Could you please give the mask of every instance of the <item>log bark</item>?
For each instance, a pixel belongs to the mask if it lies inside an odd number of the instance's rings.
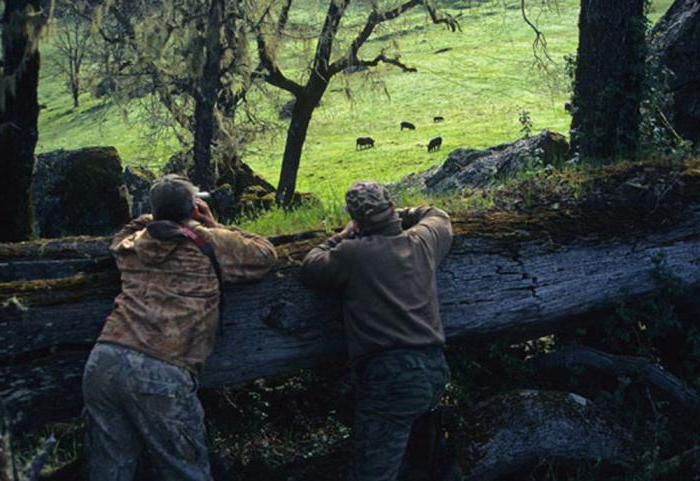
[[[493,481],[501,479],[517,479],[546,463],[565,468],[595,463],[609,473],[625,471],[635,462],[635,445],[629,433],[590,401],[575,394],[552,391],[517,391],[494,397],[475,407],[472,413],[465,418],[468,422],[462,439],[457,438],[466,481]]]
[[[481,341],[496,338],[527,339],[579,325],[593,311],[612,308],[620,299],[652,292],[657,285],[652,275],[661,256],[669,270],[688,284],[700,285],[700,203],[691,201],[679,224],[658,229],[627,232],[624,236],[589,232],[581,222],[564,214],[537,213],[527,216],[501,212],[454,218],[455,240],[450,254],[438,272],[442,314],[448,338]],[[15,280],[0,285],[0,397],[12,414],[15,431],[29,429],[77,414],[81,408],[80,381],[82,366],[119,289],[118,274],[107,256],[106,240],[74,240],[0,245],[1,269],[19,269],[22,263],[38,262],[50,270],[49,260],[78,258],[90,264],[90,271],[68,277]],[[329,295],[308,290],[299,282],[299,263],[305,253],[318,242],[316,232],[277,240],[280,261],[275,270],[260,283],[226,287],[225,331],[207,365],[202,377],[203,386],[235,385],[257,378],[344,358],[339,300]]]
[[[696,413],[700,408],[700,398],[697,392],[671,373],[664,370],[662,366],[643,357],[615,355],[587,347],[578,347],[546,354],[535,360],[535,365],[538,371],[562,370],[573,373],[582,368],[591,370],[597,373],[615,378],[626,377],[643,384],[664,396],[667,399],[672,401],[689,413]]]

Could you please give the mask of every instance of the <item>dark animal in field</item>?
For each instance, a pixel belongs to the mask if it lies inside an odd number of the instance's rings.
[[[370,137],[360,137],[356,139],[356,150],[360,150],[366,148],[373,148],[374,146],[375,140]]]
[[[428,153],[440,150],[441,145],[442,143],[442,137],[437,137],[432,139],[431,139],[428,145]]]
[[[572,103],[568,102],[567,101],[564,105],[564,107],[565,111],[569,113],[573,113],[573,107]]]
[[[452,50],[452,48],[448,48],[450,47],[446,48],[442,48],[435,51],[434,54],[439,54],[447,52]]]
[[[405,129],[411,130],[415,130],[416,129],[415,125],[409,122],[407,122],[403,121],[402,123],[401,121],[400,128],[402,132]]]
[[[444,117],[442,116],[435,116],[433,120],[434,120],[435,123],[444,121]]]

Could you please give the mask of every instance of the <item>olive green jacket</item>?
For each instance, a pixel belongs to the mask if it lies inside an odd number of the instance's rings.
[[[388,349],[406,347],[440,346],[444,344],[445,338],[440,316],[436,278],[436,270],[449,251],[452,239],[451,223],[448,215],[439,209],[428,207],[400,211],[396,219],[377,230],[366,232],[355,238],[346,238],[336,235],[310,252],[303,262],[303,279],[308,285],[319,288],[328,288],[342,295],[345,329],[349,354],[352,359]]]

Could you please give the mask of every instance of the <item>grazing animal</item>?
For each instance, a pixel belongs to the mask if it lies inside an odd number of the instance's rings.
[[[432,139],[431,139],[428,145],[428,153],[440,150],[441,145],[442,143],[442,137],[437,137]]]
[[[400,125],[400,130],[402,131],[405,129],[411,130],[415,130],[416,129],[415,125],[409,122],[402,121]]]
[[[434,122],[436,123],[444,121],[444,117],[442,116],[435,116],[434,118]]]
[[[373,148],[374,146],[375,140],[370,137],[358,137],[356,140],[356,150],[360,150],[364,148]]]

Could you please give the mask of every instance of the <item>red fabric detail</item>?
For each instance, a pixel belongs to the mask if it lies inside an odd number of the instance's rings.
[[[194,242],[200,249],[206,244],[206,240],[198,234],[192,229],[186,226],[180,226],[180,232]]]

